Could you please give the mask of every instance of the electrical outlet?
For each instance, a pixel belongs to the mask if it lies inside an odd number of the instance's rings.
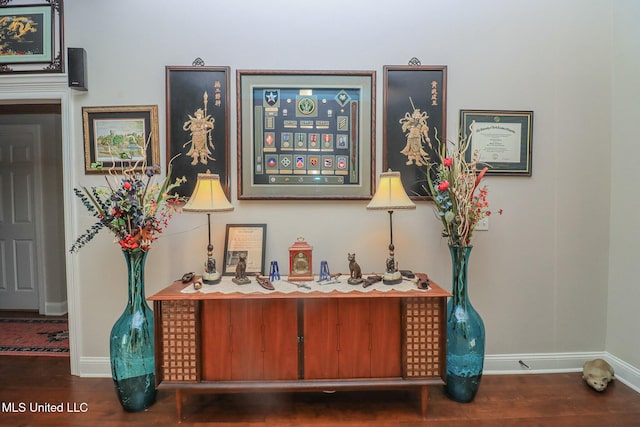
[[[489,219],[490,218],[486,217],[482,219],[476,224],[475,230],[482,231],[488,231],[489,229]]]

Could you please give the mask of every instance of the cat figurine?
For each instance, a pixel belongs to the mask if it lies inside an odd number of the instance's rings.
[[[363,282],[361,268],[355,259],[356,254],[348,253],[349,268],[350,272],[350,277],[348,280],[348,284],[359,284]]]

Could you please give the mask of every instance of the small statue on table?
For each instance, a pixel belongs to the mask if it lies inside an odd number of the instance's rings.
[[[236,268],[235,277],[231,280],[238,285],[242,285],[250,283],[250,279],[246,275],[246,254],[239,254],[239,259]]]
[[[348,253],[349,268],[350,272],[350,276],[347,282],[352,285],[356,285],[360,284],[364,282],[362,275],[361,268],[355,259],[355,254]]]

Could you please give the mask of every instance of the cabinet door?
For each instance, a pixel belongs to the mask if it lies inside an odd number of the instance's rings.
[[[286,300],[204,300],[201,318],[202,342],[202,379],[206,381],[229,380],[297,379],[298,374],[297,365],[298,356],[297,307],[296,299]]]
[[[264,379],[263,353],[264,349],[263,330],[262,301],[258,300],[247,300],[243,301],[235,300],[230,302],[231,366],[231,380],[253,380]]]
[[[402,376],[401,359],[401,306],[399,298],[370,298],[370,305],[371,339],[371,377],[398,377]]]
[[[298,378],[298,330],[297,299],[281,299],[279,300],[262,300],[263,328],[263,353],[264,379],[273,380],[292,380]]]
[[[339,299],[338,306],[338,361],[339,365],[338,372],[338,378],[365,378],[371,376],[371,361],[370,352],[371,348],[370,305],[369,299],[358,298],[348,299]]]
[[[303,312],[304,320],[303,324],[304,332],[304,379],[317,379],[338,378],[338,329],[337,320],[338,304],[336,299],[305,299]]]
[[[229,301],[223,300],[202,300],[201,323],[201,353],[202,379],[211,381],[216,380],[231,380],[231,353],[230,330],[230,306]]]

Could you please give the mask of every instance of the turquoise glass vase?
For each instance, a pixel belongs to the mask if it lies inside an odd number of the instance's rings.
[[[128,300],[124,311],[112,328],[110,338],[110,354],[112,375],[117,395],[124,410],[131,412],[141,411],[152,405],[156,399],[154,353],[154,334],[153,313],[145,300],[144,279],[144,269],[148,251],[136,250],[123,250],[128,270]]]
[[[446,393],[452,400],[465,403],[473,400],[478,390],[482,375],[485,350],[485,330],[483,320],[471,304],[468,294],[468,262],[472,246],[457,246],[449,245],[452,263],[452,295],[447,304],[447,342],[446,361],[447,365],[446,384]]]

